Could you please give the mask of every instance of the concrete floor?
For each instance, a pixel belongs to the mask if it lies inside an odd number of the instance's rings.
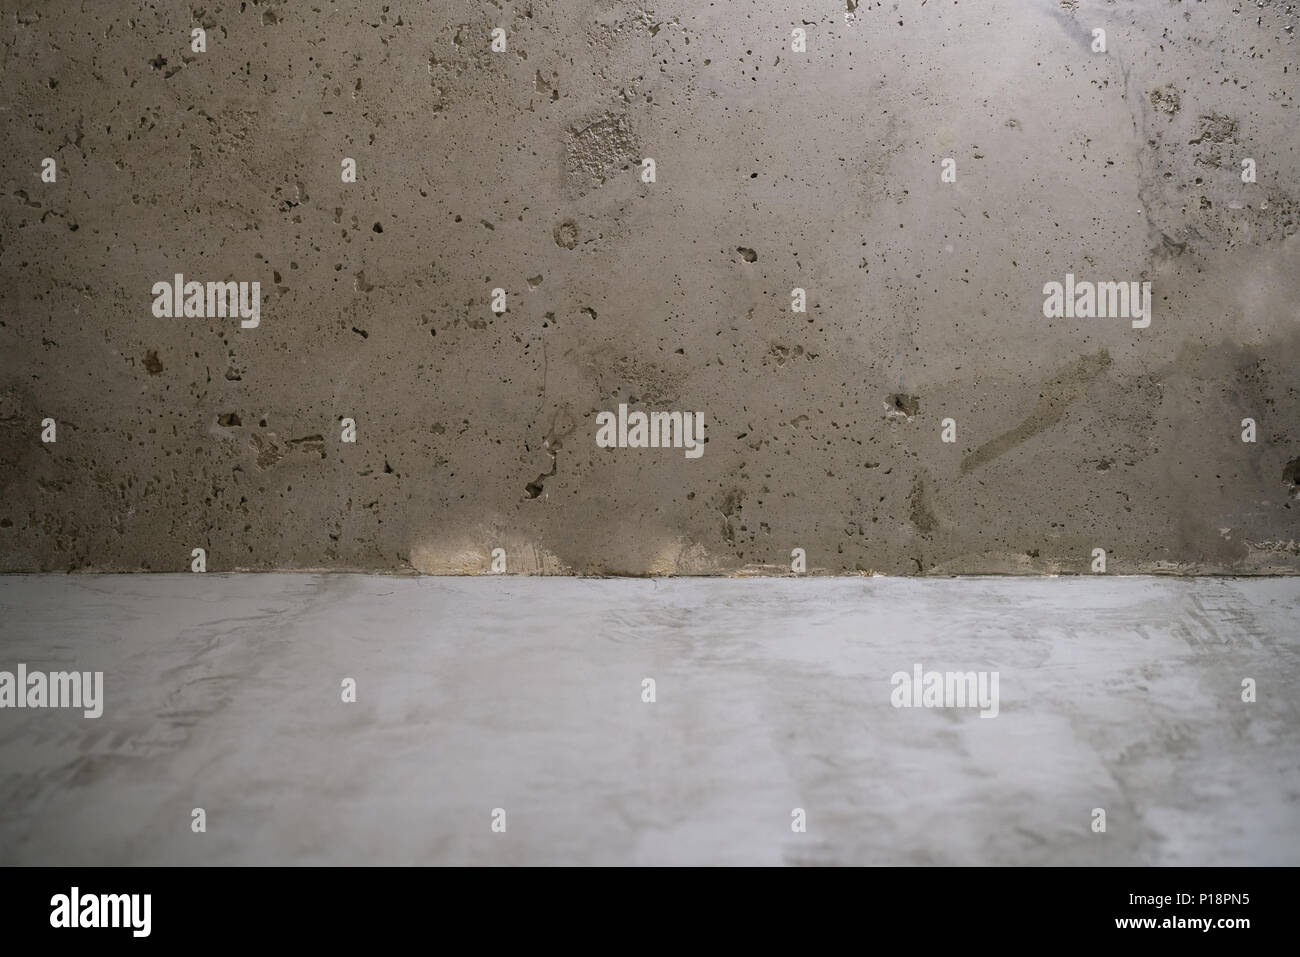
[[[482,572],[499,545],[517,572],[628,574],[786,572],[793,547],[805,548],[811,570],[919,575],[1087,572],[1093,548],[1106,549],[1111,572],[1250,574],[1300,572],[1300,393],[1294,386],[1300,359],[1300,13],[1294,0],[935,0],[931,3],[836,0],[377,0],[36,3],[0,3],[0,571],[186,571],[193,547],[206,548],[209,569]],[[596,416],[619,406],[704,414],[708,447],[695,461],[676,450],[596,447]],[[261,322],[154,316],[152,285],[180,273],[190,280],[261,283]],[[1043,287],[1070,274],[1083,280],[1152,283],[1152,320],[1045,318]],[[807,313],[792,312],[791,289],[806,290]],[[1257,422],[1257,442],[1240,441],[1243,418]],[[807,30],[807,52],[791,50],[794,28]],[[655,183],[640,179],[642,159],[657,161]],[[357,161],[357,182],[342,181],[343,159]],[[342,419],[356,420],[356,443],[343,442]],[[504,314],[489,306],[495,288],[508,294]],[[41,441],[44,419],[57,423],[57,442]],[[57,182],[42,180],[43,159],[57,162]]]
[[[421,864],[1300,864],[1300,581],[1139,578],[595,580],[212,574],[0,577],[0,668],[104,670],[105,714],[91,721],[72,711],[0,710],[0,864]],[[972,710],[891,707],[891,674],[923,669],[999,672],[1000,714],[988,721]],[[194,807],[206,809],[207,833],[190,831]],[[1257,680],[1258,701],[1242,702],[1242,678]],[[792,809],[805,809],[807,833],[791,832]],[[359,700],[343,703],[341,681],[355,678]],[[1094,807],[1107,811],[1106,833],[1091,831]],[[506,833],[491,831],[493,808],[506,810]],[[644,678],[656,680],[656,702],[641,701]]]

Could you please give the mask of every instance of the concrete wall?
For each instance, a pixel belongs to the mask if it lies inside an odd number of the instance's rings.
[[[1293,572],[1299,569],[1300,169],[1296,8],[1292,3],[1008,0],[885,4],[832,0],[701,3],[519,2],[69,3],[2,0],[0,233],[0,570],[185,570],[200,546],[211,570],[305,568],[486,572],[498,546],[511,573],[789,573],[792,548],[805,548],[809,573],[1087,572],[1099,547],[1111,572]],[[681,449],[597,448],[597,415],[619,407],[702,413],[708,445],[694,460]],[[188,280],[260,283],[260,319],[155,317],[153,286],[180,273]],[[1151,282],[1152,319],[1045,317],[1045,283],[1078,280]],[[806,289],[807,313],[792,312],[792,288]],[[791,50],[792,29],[807,30],[807,52]],[[342,182],[342,159],[356,159],[356,183]],[[356,420],[356,443],[342,442],[342,418]],[[1242,419],[1256,420],[1256,442],[1242,442]],[[206,51],[190,49],[194,26],[206,30]],[[506,51],[491,50],[493,27],[505,30]]]

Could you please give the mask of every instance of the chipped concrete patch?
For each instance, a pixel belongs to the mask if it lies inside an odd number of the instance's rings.
[[[570,129],[565,142],[565,183],[570,196],[580,197],[601,186],[621,172],[631,169],[633,164],[639,160],[637,142],[627,115],[606,112],[581,122]]]

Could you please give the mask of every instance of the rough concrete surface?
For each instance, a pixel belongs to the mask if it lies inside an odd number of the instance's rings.
[[[1291,0],[933,0],[929,3],[761,2],[309,2],[0,2],[0,570],[185,570],[200,546],[211,570],[312,568],[477,573],[504,547],[509,573],[789,573],[792,548],[805,548],[809,573],[1086,573],[1094,548],[1105,548],[1110,571],[1292,573],[1300,569],[1300,391],[1299,7]],[[702,413],[708,445],[695,460],[672,448],[597,448],[597,414],[618,407]],[[152,286],[179,273],[192,280],[261,283],[260,325],[245,329],[237,318],[156,318]],[[1152,321],[1044,317],[1044,285],[1064,278],[1152,284]],[[793,288],[806,289],[807,313],[792,312]],[[341,442],[343,418],[356,420],[356,443]],[[1257,442],[1241,441],[1243,418],[1256,420]],[[356,160],[356,183],[342,182],[343,159]]]
[[[1174,580],[1146,577],[1056,579],[574,580],[395,578],[386,575],[0,576],[0,668],[104,670],[102,716],[86,720],[78,710],[0,710],[0,864],[553,864],[1300,865],[1299,580]],[[1000,708],[990,721],[972,708],[893,707],[892,673],[924,669],[998,672]],[[355,679],[356,702],[341,702],[345,677]],[[792,831],[793,809],[806,812],[806,833]],[[193,809],[205,810],[206,832],[192,831]],[[1256,681],[1257,698],[1243,702],[1243,679]],[[504,810],[505,832],[491,830],[495,808]],[[643,701],[646,677],[656,681],[654,703]]]

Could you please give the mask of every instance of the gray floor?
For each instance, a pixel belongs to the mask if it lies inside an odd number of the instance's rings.
[[[66,710],[0,710],[0,863],[180,863],[1277,864],[1300,864],[1299,580],[1108,578],[914,580],[894,579],[612,580],[396,578],[342,575],[0,576],[0,668],[104,670],[107,707],[97,721]],[[975,711],[891,707],[891,673],[923,669],[999,672],[1000,715],[987,721]],[[359,701],[341,702],[343,678],[357,679]],[[206,809],[207,833],[191,832],[192,808]],[[1258,701],[1241,701],[1241,680],[1257,680]],[[806,810],[807,833],[791,831],[792,808]],[[1092,832],[1092,808],[1106,809],[1106,833]],[[494,807],[506,810],[506,833],[490,830]],[[656,679],[656,702],[641,701],[643,678]]]

